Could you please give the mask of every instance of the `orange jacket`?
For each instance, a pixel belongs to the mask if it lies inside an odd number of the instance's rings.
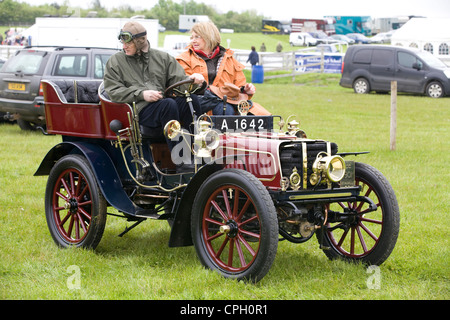
[[[245,66],[233,57],[234,51],[227,49],[221,62],[215,79],[212,85],[214,86],[221,87],[225,85],[225,83],[232,83],[239,87],[245,86],[247,82],[243,71]],[[208,84],[208,74],[206,62],[195,53],[191,45],[190,45],[187,50],[176,57],[176,59],[184,69],[187,75],[191,75],[194,73],[198,73],[202,74],[207,82]],[[255,102],[253,102],[253,108],[249,111],[255,115],[270,115],[272,114],[263,107]],[[251,99],[253,95],[249,95],[249,99]],[[210,111],[209,114],[213,114]]]
[[[243,70],[245,66],[233,57],[234,51],[227,49],[221,62],[215,79],[212,85],[219,87],[224,86],[226,82],[232,83],[239,87],[245,86],[246,80]],[[176,59],[184,69],[187,75],[190,75],[194,73],[201,73],[209,84],[208,75],[206,62],[194,52],[192,46],[189,46],[187,51],[180,54]]]

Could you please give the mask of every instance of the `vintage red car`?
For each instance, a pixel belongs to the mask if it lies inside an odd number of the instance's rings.
[[[35,175],[48,175],[45,199],[45,209],[49,230],[55,242],[62,247],[72,246],[94,248],[100,243],[108,215],[119,216],[135,223],[120,235],[120,237],[145,220],[167,220],[171,227],[169,247],[194,245],[199,259],[203,265],[229,278],[258,282],[267,274],[274,260],[280,239],[302,244],[316,235],[320,247],[329,259],[338,258],[378,265],[386,260],[395,246],[399,231],[399,209],[394,191],[385,177],[376,169],[366,164],[343,159],[359,153],[339,153],[336,144],[324,140],[308,138],[294,118],[285,125],[279,116],[253,116],[244,101],[240,106],[240,116],[193,116],[194,133],[184,132],[177,121],[168,122],[164,131],[167,138],[182,138],[189,153],[194,153],[197,164],[193,172],[177,173],[162,132],[149,132],[138,124],[132,105],[113,103],[104,93],[102,83],[85,81],[60,82],[43,81],[47,127],[48,134],[60,134],[63,141],[52,148],[43,160]],[[167,89],[166,95],[176,94],[183,95],[188,99],[195,89],[177,90],[178,85],[188,85],[184,82]],[[75,101],[67,101],[64,94],[69,91],[75,92]],[[107,208],[115,208],[120,214],[109,213]],[[94,94],[84,100],[83,96],[90,92]]]

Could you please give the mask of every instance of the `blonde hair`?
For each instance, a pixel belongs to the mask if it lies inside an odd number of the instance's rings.
[[[205,42],[206,46],[211,50],[213,50],[216,46],[220,45],[221,39],[220,33],[218,29],[213,22],[209,21],[204,21],[206,22],[199,22],[195,24],[194,25],[191,29],[191,32],[194,32],[201,36]]]

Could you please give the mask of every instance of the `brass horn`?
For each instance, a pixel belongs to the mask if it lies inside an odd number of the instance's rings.
[[[171,140],[177,137],[181,132],[181,127],[180,123],[176,120],[172,120],[168,122],[167,122],[164,128],[164,135]]]

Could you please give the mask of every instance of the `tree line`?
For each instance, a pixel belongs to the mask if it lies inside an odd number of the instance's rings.
[[[95,10],[97,18],[127,18],[138,15],[145,16],[146,19],[158,19],[160,23],[168,30],[178,30],[179,14],[196,15],[206,15],[220,28],[234,29],[235,32],[260,32],[262,21],[264,17],[257,14],[256,10],[248,10],[241,13],[230,11],[226,13],[219,13],[214,7],[201,3],[197,3],[193,0],[176,3],[171,0],[159,0],[157,4],[151,8],[136,10],[130,5],[126,5],[110,9],[109,10],[102,5],[100,0],[93,0],[89,8],[85,9],[74,6],[70,6],[66,0],[62,6],[55,2],[43,5],[35,6],[13,0],[0,0],[0,24],[12,26],[17,24],[30,25],[34,24],[37,17],[59,17],[74,16],[86,17]]]

